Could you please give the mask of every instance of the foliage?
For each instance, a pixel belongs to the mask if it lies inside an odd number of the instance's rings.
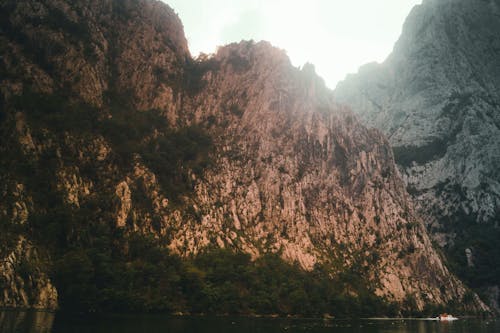
[[[11,20],[9,13],[14,12],[13,3],[6,3],[6,8],[2,8],[0,18],[0,28],[7,38],[19,44],[25,56],[38,65],[49,74],[54,73],[57,67],[56,58],[63,55],[67,50],[67,43],[72,43],[78,47],[82,41],[86,48],[90,42],[90,31],[84,22],[73,22],[64,12],[59,9],[54,7],[48,9],[51,15],[29,17],[29,22],[19,19]],[[48,31],[48,29],[59,32],[64,34],[64,41],[55,38]],[[25,29],[27,25],[37,27],[37,34],[30,33],[29,30]]]
[[[22,225],[11,223],[5,217],[0,216],[0,258],[4,258],[15,246],[18,240],[17,236],[24,231],[24,227]]]
[[[211,138],[199,127],[192,126],[162,135],[151,141],[141,150],[144,161],[156,174],[166,194],[173,200],[179,201],[179,196],[192,190],[190,171],[200,177],[205,169],[211,164],[209,153],[212,146]]]
[[[182,92],[190,96],[193,96],[199,93],[206,85],[206,81],[203,77],[207,72],[215,70],[219,67],[219,62],[213,58],[201,57],[197,60],[189,59],[180,60],[179,67],[182,71],[169,73],[162,68],[154,68],[153,72],[157,79],[158,83],[166,83],[175,90],[175,94]]]
[[[467,285],[475,290],[480,294],[484,293],[484,288],[490,286],[498,285],[500,278],[500,247],[498,247],[498,241],[500,238],[500,229],[492,224],[487,224],[477,225],[475,216],[471,215],[463,215],[452,218],[448,223],[453,223],[453,230],[456,230],[456,236],[453,243],[448,245],[445,249],[451,268]],[[471,249],[472,253],[473,267],[469,267],[465,253],[465,249]]]
[[[50,14],[39,20],[39,22],[33,22],[36,24],[53,29],[53,30],[65,32],[70,37],[77,40],[89,41],[90,39],[91,33],[89,28],[84,20],[77,22],[72,21],[63,11],[53,6],[50,10]]]
[[[233,69],[236,73],[240,73],[248,70],[251,66],[251,64],[249,60],[237,53],[238,52],[232,51],[228,59],[228,63],[231,64],[231,65]]]
[[[430,142],[425,145],[421,146],[407,146],[395,147],[393,148],[394,156],[396,163],[405,167],[409,167],[414,162],[421,165],[433,160],[438,159],[445,155],[447,150],[447,145],[445,141],[440,139],[435,139],[434,141]]]
[[[298,314],[312,316],[330,313],[340,317],[352,316],[396,314],[396,307],[390,305],[367,290],[357,290],[358,295],[345,293],[345,285],[353,276],[347,275],[334,280],[319,269],[312,272],[306,272],[296,265],[287,263],[275,255],[266,255],[253,262],[248,254],[236,253],[226,250],[215,250],[184,260],[168,252],[156,238],[134,234],[126,236],[122,234],[118,240],[123,247],[126,243],[128,248],[124,256],[109,250],[111,240],[101,239],[103,243],[70,250],[57,261],[54,277],[61,296],[62,309],[73,311],[105,311],[176,312],[231,314]]]
[[[91,133],[97,129],[99,111],[83,103],[73,103],[69,101],[68,97],[62,94],[40,94],[28,89],[22,95],[18,96],[13,99],[13,107],[18,110],[23,110],[27,116],[30,124],[33,128],[38,129],[47,128],[56,133],[61,133],[67,131],[71,131],[80,133],[87,132]]]
[[[195,60],[187,59],[184,65],[184,73],[182,81],[182,85],[183,91],[187,92],[191,96],[195,95],[203,89],[206,84],[205,80],[203,78],[204,74],[207,72],[218,68],[219,64],[215,59],[211,58],[209,59],[205,59]]]
[[[211,137],[200,127],[195,125],[176,129],[170,127],[165,117],[158,110],[138,111],[130,107],[124,96],[109,95],[109,114],[84,103],[78,102],[71,102],[69,98],[63,94],[57,94],[45,95],[28,90],[13,100],[13,108],[25,111],[31,128],[37,129],[36,133],[42,133],[44,129],[48,129],[63,142],[65,133],[85,135],[91,134],[103,136],[113,147],[114,156],[119,167],[126,170],[130,170],[135,156],[142,158],[143,162],[156,174],[165,193],[173,202],[178,202],[180,197],[192,190],[191,173],[200,176],[211,163],[210,154],[212,147]],[[39,173],[47,167],[39,163],[27,173]],[[57,167],[51,163],[52,168]],[[38,186],[34,188],[45,188]]]

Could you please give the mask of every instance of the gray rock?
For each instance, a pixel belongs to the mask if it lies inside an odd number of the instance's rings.
[[[458,0],[433,1],[429,0],[414,8],[404,24],[403,32],[392,53],[383,64],[370,64],[363,66],[357,74],[348,76],[335,90],[337,101],[349,105],[369,125],[380,129],[387,135],[395,153],[396,162],[421,215],[426,223],[439,232],[434,234],[442,246],[454,237],[449,229],[439,227],[443,221],[467,218],[479,222],[498,223],[500,207],[500,119],[500,18],[500,1]]]
[[[488,283],[480,282],[486,275],[492,278],[486,267],[496,265],[499,259],[494,250],[498,241],[489,238],[481,251],[463,253],[466,247],[472,247],[477,241],[482,242],[481,230],[498,230],[500,212],[500,0],[427,0],[412,10],[404,25],[402,34],[390,56],[381,64],[372,63],[361,67],[357,74],[349,76],[338,85],[334,93],[337,101],[351,107],[367,125],[382,130],[387,136],[393,148],[398,167],[416,206],[417,213],[422,217],[436,242],[448,250],[460,243],[458,251],[463,257],[453,259],[468,270],[468,278],[477,276],[475,286],[487,293]],[[497,300],[490,303],[494,309],[498,301],[498,295],[492,294],[490,298]]]

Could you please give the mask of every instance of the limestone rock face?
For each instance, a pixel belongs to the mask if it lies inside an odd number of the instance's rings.
[[[0,307],[7,308],[27,308],[57,310],[57,291],[44,271],[44,266],[36,249],[27,240],[20,237],[11,252],[6,254],[2,259],[0,266],[0,278],[2,282],[2,292],[0,295]]]
[[[459,270],[467,273],[470,285],[483,289],[486,295],[497,287],[488,288],[499,283],[497,278],[492,278],[498,257],[495,251],[499,233],[498,226],[500,207],[500,175],[498,167],[500,160],[500,32],[500,2],[495,0],[479,1],[451,0],[436,1],[428,0],[413,9],[406,21],[402,34],[391,55],[381,64],[369,64],[361,67],[359,73],[347,77],[335,90],[336,101],[351,107],[368,126],[378,128],[386,134],[394,150],[396,162],[416,206],[416,211],[423,219],[435,240],[451,254]],[[498,300],[491,303],[494,308]]]
[[[440,233],[435,236],[443,246],[450,237],[439,237],[441,232],[450,233],[440,228],[443,221],[469,218],[480,223],[498,221],[500,202],[500,177],[498,170],[500,159],[500,37],[500,3],[496,1],[466,1],[458,0],[432,1],[428,0],[413,9],[404,26],[403,32],[392,53],[384,63],[364,65],[356,75],[349,76],[334,90],[338,102],[347,104],[369,125],[380,129],[388,136],[404,179],[417,205],[418,211],[425,221]]]
[[[197,251],[211,239],[218,239],[218,245],[242,249],[256,255],[264,251],[279,251],[287,260],[298,261],[305,269],[311,269],[316,262],[340,261],[350,266],[361,258],[380,294],[402,302],[409,294],[415,295],[418,306],[423,307],[426,301],[442,303],[465,292],[460,283],[450,274],[433,248],[419,219],[415,216],[403,184],[394,166],[392,153],[387,141],[378,131],[364,128],[354,115],[334,103],[331,93],[309,67],[300,70],[292,67],[284,53],[265,43],[255,44],[244,42],[221,48],[215,56],[219,68],[206,74],[207,86],[194,100],[195,118],[203,123],[204,119],[215,118],[213,129],[217,150],[216,166],[206,172],[196,185],[196,195],[193,199],[201,215],[201,223],[190,223],[179,231],[172,246],[188,242],[188,251]]]
[[[212,57],[196,60],[190,58],[180,21],[170,8],[154,0],[101,1],[2,1],[0,42],[5,52],[0,62],[2,72],[2,102],[6,107],[1,119],[2,136],[9,139],[0,144],[3,171],[0,175],[0,211],[3,219],[15,223],[13,206],[26,207],[21,218],[30,226],[30,215],[49,210],[51,202],[40,196],[42,189],[73,211],[94,223],[107,223],[125,233],[151,233],[165,240],[169,248],[183,256],[197,253],[209,247],[223,247],[250,253],[254,258],[271,251],[309,270],[317,263],[329,264],[339,272],[356,268],[366,273],[366,281],[380,295],[399,302],[412,299],[420,310],[427,304],[442,304],[463,300],[468,291],[448,270],[435,250],[420,219],[416,215],[395,165],[392,151],[382,132],[364,127],[354,114],[334,102],[333,96],[311,66],[295,69],[284,52],[264,43],[243,42],[222,47]],[[172,190],[148,149],[173,159],[176,152],[162,150],[155,138],[173,138],[185,128],[194,128],[207,134],[214,147],[208,152],[211,162],[196,170],[187,162],[197,157],[185,156],[185,164],[177,163],[174,176],[189,184],[188,191]],[[36,106],[16,102],[16,98],[32,92],[52,96],[64,91],[59,113],[51,103],[48,111],[59,115],[73,112],[84,121],[75,123],[65,118],[64,128],[42,121]],[[129,136],[137,135],[138,125],[150,129],[132,144],[110,140],[126,131]],[[145,117],[158,113],[168,124],[168,129],[156,128],[153,120],[135,125],[138,114]],[[472,311],[487,309],[475,295],[465,306]],[[17,165],[35,165],[36,180],[31,178]],[[125,122],[115,119],[132,107]],[[112,120],[120,127],[105,127]],[[23,188],[21,197],[12,189]],[[47,45],[60,45],[55,51]]]
[[[33,80],[38,90],[46,92],[63,89],[68,89],[84,101],[93,105],[102,106],[108,97],[111,85],[139,109],[165,108],[169,100],[167,96],[173,93],[160,82],[179,80],[184,62],[190,57],[181,22],[175,13],[161,1],[137,0],[71,1],[17,1],[5,0],[0,4],[2,12],[2,47],[10,50],[3,55],[3,64],[10,74],[15,68],[20,70],[6,77],[3,91],[21,80]]]

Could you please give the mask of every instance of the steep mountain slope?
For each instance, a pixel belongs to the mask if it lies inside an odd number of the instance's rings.
[[[498,167],[500,160],[500,58],[500,1],[480,1],[450,0],[440,1],[428,0],[413,9],[404,26],[403,32],[392,53],[383,64],[368,64],[361,68],[358,74],[349,76],[339,84],[335,92],[337,100],[352,107],[368,125],[381,129],[388,136],[404,180],[416,204],[417,211],[441,246],[445,246],[457,265],[456,269],[475,287],[498,285],[500,277],[498,267],[500,256],[496,244],[500,238],[498,227],[500,207],[500,176]]]
[[[462,309],[473,311],[486,309],[480,300],[450,274],[433,248],[421,221],[415,216],[403,184],[396,172],[391,149],[379,131],[365,129],[351,113],[334,104],[331,93],[308,65],[301,70],[292,67],[284,52],[263,43],[244,42],[223,47],[211,58],[196,61],[190,58],[180,21],[170,8],[156,1],[1,1],[2,107],[1,179],[2,255],[11,257],[10,271],[1,272],[4,280],[16,284],[15,295],[5,292],[0,305],[53,307],[56,296],[49,277],[63,293],[74,292],[77,285],[81,294],[92,293],[96,286],[86,284],[92,274],[103,271],[95,285],[104,285],[106,295],[119,298],[108,280],[113,273],[105,269],[112,259],[133,257],[137,235],[152,235],[160,245],[185,258],[213,248],[225,248],[250,254],[254,259],[273,252],[309,271],[324,266],[328,276],[347,274],[378,295],[408,308],[422,309],[427,305],[459,304]],[[11,255],[20,252],[10,238],[37,249],[36,256]],[[193,269],[188,272],[189,284],[204,278]],[[126,270],[137,263],[130,261],[119,266]],[[354,296],[360,292],[351,285],[347,292]],[[77,271],[78,281],[71,280]],[[43,278],[44,283],[32,283]]]

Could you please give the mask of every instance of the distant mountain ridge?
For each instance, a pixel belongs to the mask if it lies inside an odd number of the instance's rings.
[[[417,211],[423,218],[434,238],[454,259],[456,267],[471,285],[479,288],[498,287],[500,275],[496,268],[500,262],[500,255],[495,244],[500,240],[498,226],[500,216],[500,77],[500,2],[495,0],[475,1],[452,0],[436,1],[427,0],[413,9],[405,23],[403,32],[392,53],[383,64],[369,64],[361,68],[358,74],[349,76],[335,90],[336,99],[341,103],[347,104],[369,125],[380,129],[387,135],[395,153],[395,158],[408,189],[416,203]]]

